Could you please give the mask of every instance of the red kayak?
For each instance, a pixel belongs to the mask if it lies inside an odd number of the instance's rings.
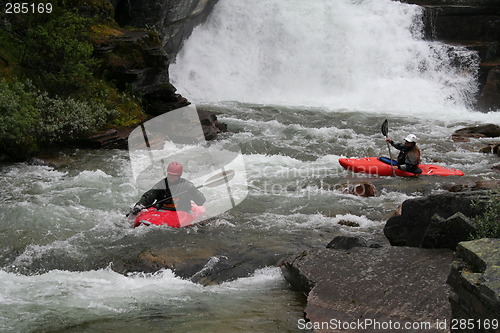
[[[361,173],[372,174],[382,176],[392,176],[394,171],[396,176],[406,176],[404,177],[420,175],[405,171],[403,171],[394,166],[391,166],[388,158],[367,157],[369,158],[340,158],[339,162],[341,166],[356,173]],[[421,164],[417,166],[422,170],[421,176],[422,175],[451,176],[464,176],[463,172],[459,170],[430,164]]]
[[[198,218],[204,215],[206,210],[204,206],[198,206],[193,203],[191,208],[192,212],[190,213],[182,211],[177,211],[159,210],[153,207],[147,209],[139,213],[136,217],[134,223],[134,228],[143,225],[167,225],[171,227],[178,228],[188,226],[193,224],[198,221]]]

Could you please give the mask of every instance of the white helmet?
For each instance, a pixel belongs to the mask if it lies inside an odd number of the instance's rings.
[[[413,143],[416,143],[418,139],[414,134],[409,134],[405,139],[405,141]]]

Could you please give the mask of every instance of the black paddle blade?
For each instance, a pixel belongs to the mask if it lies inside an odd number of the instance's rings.
[[[381,131],[383,135],[387,137],[388,135],[388,120],[386,119],[383,123],[381,127]]]

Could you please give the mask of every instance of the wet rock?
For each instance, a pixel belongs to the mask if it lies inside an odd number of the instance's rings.
[[[181,108],[190,104],[187,99],[176,93],[176,88],[168,82],[164,82],[158,81],[157,84],[148,85],[143,83],[137,84],[137,88],[142,94],[143,106],[146,113],[153,116],[157,116],[169,111]],[[144,78],[143,82],[147,82],[148,80]]]
[[[431,196],[407,200],[402,205],[402,215],[391,217],[387,222],[384,228],[384,233],[392,245],[399,246],[406,246],[432,248],[440,248],[444,247],[454,249],[459,242],[466,240],[470,229],[466,218],[473,217],[481,213],[481,209],[472,207],[472,201],[481,198],[486,198],[489,192],[487,191],[476,191],[470,192],[431,195]]]
[[[486,180],[482,180],[474,183],[473,189],[481,190],[486,189],[492,189],[490,190],[499,189],[500,187],[500,180],[492,180],[490,181]]]
[[[113,80],[120,90],[129,90],[141,98],[143,111],[151,118],[190,104],[185,98],[178,94],[176,89],[169,81],[169,75],[168,68],[170,60],[168,55],[163,49],[157,35],[149,31],[122,30],[120,34],[110,37],[108,41],[112,45],[107,45],[107,53],[101,56],[103,62],[102,69],[108,79]],[[98,132],[87,138],[84,143],[93,148],[100,148],[115,147],[121,143],[121,147],[126,147],[126,140],[123,140],[123,134],[130,134],[131,129],[126,133],[126,129],[113,129],[103,132]],[[217,121],[217,117],[208,111],[200,111],[200,120],[207,140],[214,140],[219,132],[226,130],[225,125]]]
[[[456,248],[457,244],[462,241],[468,240],[475,231],[475,229],[470,219],[459,211],[446,219],[436,214],[432,217],[425,236],[424,242],[428,245],[433,244],[432,248],[438,248],[443,247],[452,249]]]
[[[452,252],[448,250],[436,250],[394,247],[386,247],[375,249],[363,247],[353,247],[349,251],[330,249],[314,249],[286,259],[281,267],[286,280],[296,289],[308,294],[305,312],[306,319],[318,324],[335,320],[345,322],[353,322],[371,320],[400,323],[422,321],[436,322],[450,317],[450,311],[447,297],[449,290],[446,280],[452,261]],[[335,332],[340,331],[333,329],[319,329],[315,332]],[[364,331],[372,331],[374,327],[366,327]],[[427,331],[437,332],[441,330],[434,328]]]
[[[375,185],[371,182],[366,181],[362,182],[355,182],[339,183],[337,179],[328,177],[326,177],[318,181],[313,181],[316,186],[323,190],[327,192],[334,191],[338,191],[344,194],[350,194],[358,196],[367,197],[371,197],[376,195],[376,189]],[[308,184],[304,184],[304,188],[311,185],[309,182]]]
[[[211,285],[233,280],[242,277],[246,277],[253,273],[256,269],[268,266],[276,266],[280,260],[287,256],[285,253],[275,253],[264,247],[257,247],[241,245],[231,245],[225,244],[216,249],[211,246],[206,246],[194,248],[190,248],[185,246],[173,247],[162,247],[150,248],[141,252],[124,270],[128,271],[155,272],[162,269],[171,269],[178,276],[203,285]]]
[[[474,320],[475,324],[480,323],[484,324],[500,317],[500,239],[482,239],[474,241],[463,242],[458,245],[455,259],[448,277],[448,282],[454,291],[449,298],[451,306],[452,318],[459,319]],[[487,330],[484,325],[482,330],[476,324],[474,332],[497,332],[492,328]],[[467,332],[459,327],[458,332]]]
[[[125,149],[127,146],[127,139],[133,128],[120,128],[116,129],[110,129],[102,131],[97,132],[85,137],[80,141],[79,146],[88,148],[99,149],[103,148],[110,149],[120,148]]]
[[[145,113],[155,116],[165,112],[180,108],[189,104],[185,98],[176,93],[176,88],[170,84],[168,68],[170,60],[167,54],[162,48],[160,38],[152,32],[148,31],[125,30],[119,35],[110,39],[107,48],[108,52],[102,55],[102,69],[108,79],[114,81],[118,88],[122,90],[130,90],[135,94],[141,97]]]
[[[370,197],[375,196],[376,192],[376,189],[372,182],[362,182],[361,183],[347,184],[342,185],[340,191],[341,189],[342,193],[365,197]]]
[[[164,40],[165,48],[170,57],[174,58],[177,53],[180,49],[184,40],[190,36],[194,27],[206,20],[208,16],[217,2],[217,0],[177,0],[165,1],[115,0],[116,16],[117,21],[123,26],[131,25],[142,28],[149,28],[153,27],[160,32]]]
[[[351,227],[360,227],[360,224],[356,222],[352,221],[345,220],[341,220],[337,223],[340,225]]]
[[[33,165],[48,166],[57,169],[62,168],[74,163],[74,160],[69,156],[63,153],[59,152],[45,152],[36,155],[27,162]]]
[[[203,130],[204,134],[206,140],[215,140],[220,132],[227,132],[227,125],[218,121],[217,116],[213,113],[202,109],[198,109],[198,113]]]
[[[495,124],[484,124],[486,125],[481,125],[464,128],[457,130],[452,136],[452,140],[456,142],[466,142],[471,138],[500,137],[500,126]]]
[[[488,111],[498,109],[500,105],[500,66],[492,68],[488,71],[486,81],[479,97],[477,104],[478,108],[484,111]]]
[[[444,186],[444,190],[445,189],[450,192],[459,192],[470,191],[490,189],[495,189],[500,188],[500,180],[493,180],[489,181],[485,180],[480,180],[482,181],[471,182],[467,182],[463,183]]]
[[[367,247],[368,245],[366,239],[360,237],[346,236],[337,236],[326,246],[327,248],[348,250],[354,247]]]
[[[488,144],[488,145],[480,149],[480,152],[483,153],[488,154],[492,153],[500,157],[500,143],[491,143],[493,144]]]

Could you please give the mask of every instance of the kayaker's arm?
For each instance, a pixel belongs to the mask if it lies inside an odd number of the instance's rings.
[[[132,215],[136,215],[141,211],[147,207],[151,206],[151,205],[156,199],[159,195],[155,189],[151,189],[142,195],[140,199],[134,206],[127,215],[127,216]]]
[[[199,206],[203,205],[205,203],[206,199],[202,192],[197,189],[192,183],[191,186],[189,190],[190,199],[196,203]]]
[[[403,150],[405,148],[405,144],[401,143],[396,143],[391,139],[389,139],[385,141],[389,142],[394,148],[396,148],[398,150]]]
[[[164,197],[164,190],[155,189],[151,189],[143,194],[140,199],[137,203],[136,205],[142,205],[146,207],[151,206],[154,202],[155,200],[159,200],[163,195]]]
[[[146,207],[151,206],[154,202],[156,200],[160,200],[164,198],[165,196],[165,191],[166,185],[165,180],[162,180],[157,183],[149,190],[142,195],[140,199],[137,203],[136,205],[139,204],[143,205]]]

